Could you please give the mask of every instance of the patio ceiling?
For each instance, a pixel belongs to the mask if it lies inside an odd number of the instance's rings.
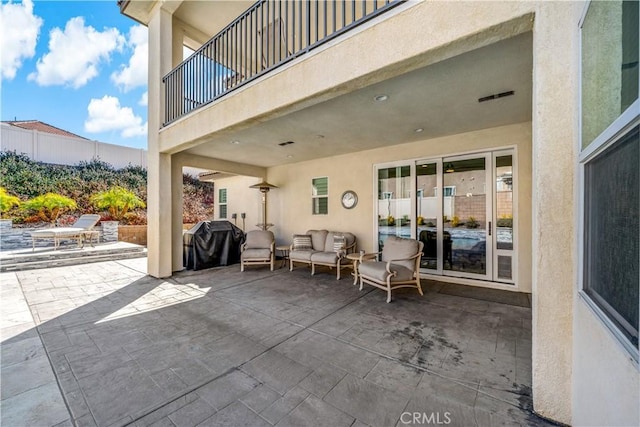
[[[207,142],[187,150],[188,153],[265,167],[310,160],[499,126],[530,121],[532,100],[532,33],[526,33],[390,79],[293,113],[237,132],[232,136],[214,137]],[[514,95],[483,102],[477,99],[514,90]],[[378,95],[387,95],[386,101],[375,101]],[[278,145],[291,140],[294,144]]]

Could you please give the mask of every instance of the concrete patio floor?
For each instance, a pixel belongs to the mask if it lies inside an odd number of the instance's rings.
[[[394,301],[387,305],[383,291],[366,288],[360,292],[349,276],[338,281],[324,269],[311,278],[307,268],[270,270],[256,266],[240,274],[238,265],[195,272],[183,272],[163,281],[146,276],[146,258],[1,274],[2,308],[2,426],[123,426],[242,426],[388,426],[445,424],[453,426],[549,425],[531,412],[531,310],[525,295],[424,281],[424,298],[410,290],[394,293]]]

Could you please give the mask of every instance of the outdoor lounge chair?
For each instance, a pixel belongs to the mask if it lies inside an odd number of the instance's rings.
[[[251,230],[246,235],[246,240],[241,247],[241,272],[244,271],[245,265],[256,264],[269,264],[272,272],[274,270],[275,254],[275,240],[274,235],[271,231],[265,230]]]
[[[381,258],[381,261],[362,262],[358,268],[358,272],[360,279],[360,291],[365,283],[387,291],[387,303],[391,302],[391,291],[399,288],[416,287],[420,295],[423,295],[420,282],[419,269],[419,265],[423,247],[423,242],[413,239],[402,238],[394,236],[390,236],[385,240]]]
[[[81,247],[83,242],[84,232],[91,231],[100,219],[100,215],[96,214],[84,214],[70,227],[62,227],[39,230],[31,232],[33,250],[35,250],[35,240],[38,239],[49,238],[54,240],[54,250],[56,250],[59,246],[61,239],[76,239],[79,247]]]

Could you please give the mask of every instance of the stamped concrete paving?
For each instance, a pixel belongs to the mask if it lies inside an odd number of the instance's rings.
[[[308,269],[270,271],[256,267],[240,274],[238,266],[177,274],[166,281],[145,276],[144,259],[2,274],[2,291],[21,289],[31,314],[2,332],[2,425],[54,425],[105,426],[118,425],[215,426],[219,425],[276,426],[393,426],[444,423],[451,425],[546,425],[531,412],[531,311],[524,296],[426,282],[424,298],[411,291],[394,293],[394,302],[386,304],[383,292],[369,288],[359,292],[348,277],[338,281],[324,270],[311,277]],[[61,391],[69,413],[63,407],[56,385]],[[48,395],[47,407],[38,395]]]

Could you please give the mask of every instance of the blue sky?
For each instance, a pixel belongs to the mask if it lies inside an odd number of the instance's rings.
[[[1,120],[39,120],[93,140],[138,148],[147,148],[147,105],[147,28],[120,14],[116,1],[3,1],[0,7],[1,111]]]

